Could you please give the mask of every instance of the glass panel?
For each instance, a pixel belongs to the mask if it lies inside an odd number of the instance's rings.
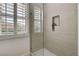
[[[39,3],[32,3],[34,4],[30,4],[31,12],[32,13],[30,18],[31,18],[30,22],[31,20],[31,26],[30,24],[31,31],[30,29],[31,33],[31,44],[30,42],[31,50],[31,55],[34,56],[43,56],[44,54],[44,47],[43,42],[44,44],[43,39],[43,31],[41,30],[43,30],[42,26],[43,26],[42,22],[43,23],[42,19],[43,21],[43,14],[42,16],[43,8],[43,4]]]

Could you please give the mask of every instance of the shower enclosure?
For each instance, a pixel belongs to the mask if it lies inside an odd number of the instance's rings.
[[[41,3],[31,3],[30,5],[29,3],[30,13],[30,51],[32,56],[52,56],[61,55],[59,56],[66,55],[66,56],[73,55],[77,55],[77,4],[67,4],[63,3],[65,4],[58,3],[60,4],[46,3],[47,4]],[[56,27],[53,30],[52,24]],[[54,22],[56,23],[53,24],[53,22]],[[53,16],[54,20],[52,18]],[[73,14],[72,12],[73,10]]]

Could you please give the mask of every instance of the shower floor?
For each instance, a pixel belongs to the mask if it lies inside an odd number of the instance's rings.
[[[32,56],[57,56],[45,48],[43,49],[41,49],[33,53]]]

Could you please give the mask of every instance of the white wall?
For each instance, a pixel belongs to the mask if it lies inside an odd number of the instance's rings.
[[[44,14],[45,12],[44,17],[44,33],[45,47],[55,54],[58,55],[69,55],[67,56],[72,55],[77,55],[77,4],[71,4],[73,3],[69,4],[68,3],[64,4],[66,3],[61,4],[63,3],[58,4],[54,3],[47,3],[49,4],[45,4],[44,9]],[[52,31],[52,17],[57,15],[60,15],[60,26],[56,26],[55,31]]]
[[[21,35],[14,37],[10,35],[11,36],[6,36],[4,37],[0,36],[0,57],[1,55],[4,56],[12,56],[25,55],[26,54],[27,56],[30,52],[30,45],[29,38],[25,35]],[[7,41],[7,39],[8,39],[8,40]]]

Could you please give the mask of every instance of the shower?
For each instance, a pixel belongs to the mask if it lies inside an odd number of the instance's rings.
[[[0,3],[0,56],[11,56],[9,55],[14,56],[16,55],[21,56],[75,56],[79,55],[76,53],[78,52],[77,49],[77,17],[78,19],[77,10],[77,3]]]

